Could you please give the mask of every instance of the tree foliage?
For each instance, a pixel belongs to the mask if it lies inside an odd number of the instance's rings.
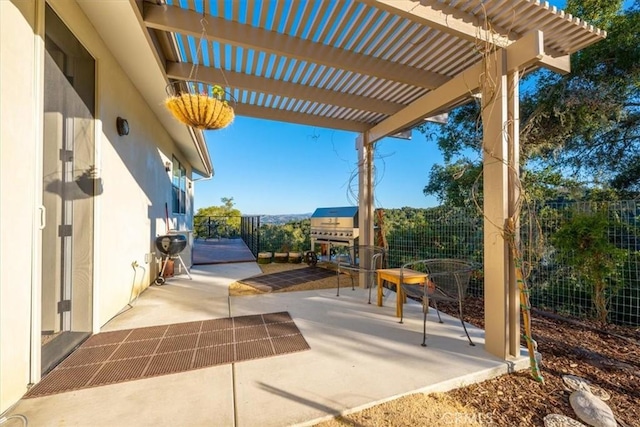
[[[198,209],[194,217],[195,237],[234,237],[238,235],[240,229],[241,219],[241,212],[234,207],[233,197],[221,197],[222,205],[203,208]]]
[[[240,216],[241,214],[238,209],[234,208],[234,204],[233,197],[222,197],[221,199],[222,205],[216,206],[210,206],[205,208],[201,208],[196,212],[196,216]]]
[[[555,75],[545,70],[538,70],[525,77],[521,94],[521,168],[522,184],[529,197],[559,198],[568,197],[584,197],[592,193],[593,188],[613,188],[619,197],[634,197],[640,194],[640,90],[640,0],[636,0],[631,8],[621,11],[622,0],[568,0],[567,11],[607,31],[607,38],[573,55],[571,59],[572,72],[564,76]],[[472,196],[470,185],[477,183],[474,194],[481,203],[482,139],[482,124],[480,118],[480,107],[476,101],[460,107],[450,113],[449,122],[438,132],[433,124],[427,124],[421,129],[429,139],[434,139],[443,153],[446,165],[435,165],[424,191],[425,195],[436,195],[441,202],[456,205],[468,203]]]
[[[569,167],[572,173],[616,186],[618,190],[638,193],[640,180],[640,169],[635,167],[640,157],[640,2],[636,0],[632,8],[621,13],[622,1],[600,0],[569,0],[567,10],[607,31],[607,38],[573,55],[571,59],[572,72],[565,76],[539,79],[536,89],[526,96],[522,103],[522,116],[525,123],[521,137],[526,158],[537,158],[557,167]]]
[[[431,208],[417,208],[405,207],[398,209],[384,209],[384,225],[383,229],[389,245],[389,257],[388,262],[390,266],[397,267],[406,262],[418,259],[439,258],[461,258],[481,263],[482,257],[482,218],[478,210],[474,208],[468,209],[449,206],[440,206]]]
[[[287,252],[291,251],[302,252],[310,249],[310,220],[306,219],[299,221],[291,221],[285,224],[264,224],[260,226],[260,249],[273,252]]]
[[[560,228],[554,235],[552,240],[557,251],[558,258],[562,263],[573,267],[585,283],[582,283],[588,290],[600,321],[606,323],[608,319],[610,296],[622,285],[620,273],[627,255],[627,251],[620,249],[608,239],[609,230],[612,226],[608,217],[606,209],[601,209],[586,213],[577,212],[567,221]]]

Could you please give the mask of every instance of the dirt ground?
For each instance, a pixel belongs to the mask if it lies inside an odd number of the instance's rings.
[[[542,355],[542,374],[546,383],[541,384],[532,380],[528,370],[487,381],[452,391],[446,395],[464,402],[466,407],[471,407],[478,411],[492,411],[495,425],[514,426],[541,426],[545,415],[553,412],[576,418],[568,399],[570,393],[565,389],[561,376],[569,374],[582,377],[609,393],[612,397],[607,402],[621,426],[640,426],[640,328],[624,327],[613,325],[603,325],[596,322],[572,319],[539,310],[532,310],[532,334],[538,345],[538,350]],[[484,302],[478,298],[468,298],[465,308],[467,322],[484,328]]]
[[[570,391],[563,385],[562,376],[569,374],[584,378],[610,394],[611,398],[607,401],[621,427],[640,427],[640,328],[623,327],[567,318],[551,313],[534,310],[532,314],[532,331],[542,357],[541,371],[545,381],[541,384],[532,379],[528,370],[502,376],[445,393],[419,394],[403,397],[356,413],[345,415],[318,425],[322,427],[352,426],[544,426],[544,416],[554,413],[561,414],[577,419],[569,403]],[[470,296],[465,303],[465,321],[484,329],[484,301]],[[322,287],[335,287],[335,277],[286,289],[286,291],[306,290]],[[271,264],[261,266],[264,273],[290,268],[304,268],[305,264]],[[257,293],[249,287],[238,283],[230,285],[230,295]],[[457,309],[439,304],[440,309],[457,316]]]

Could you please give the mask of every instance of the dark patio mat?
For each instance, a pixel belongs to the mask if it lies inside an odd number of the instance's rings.
[[[328,269],[316,267],[307,267],[296,269],[283,271],[275,273],[261,275],[241,280],[239,282],[262,290],[265,286],[269,287],[273,290],[277,290],[292,286],[336,276],[336,272]]]
[[[250,360],[306,350],[310,347],[287,312],[279,312],[166,325],[100,333],[92,336],[59,365],[48,374],[26,394],[25,398],[32,398],[98,386],[176,373],[218,365]]]

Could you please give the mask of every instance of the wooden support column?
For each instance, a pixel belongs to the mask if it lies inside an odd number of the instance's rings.
[[[366,134],[360,134],[356,140],[356,148],[358,152],[358,209],[359,221],[358,225],[359,229],[359,245],[370,246],[374,245],[374,222],[373,205],[374,195],[372,174],[373,166],[373,152],[374,148],[373,144],[369,143]],[[368,283],[374,283],[370,278],[366,277],[366,273],[361,273],[359,279],[359,287],[366,288]],[[365,269],[369,269],[370,265],[370,256],[361,256],[360,262]]]
[[[520,164],[519,155],[520,151],[519,132],[520,125],[519,116],[519,71],[515,71],[507,73],[507,102],[509,122],[507,127],[508,135],[508,182],[509,204],[508,212],[510,217],[514,218],[515,233],[514,241],[518,248],[520,243],[520,222],[519,218],[520,212]],[[509,323],[509,355],[515,357],[520,354],[520,308],[519,290],[516,278],[514,257],[509,257],[509,272],[508,305],[510,309],[508,313]]]
[[[519,355],[520,340],[519,333],[519,311],[514,266],[511,262],[510,249],[503,235],[505,225],[518,194],[516,190],[518,166],[510,163],[517,159],[517,125],[511,120],[518,119],[517,71],[507,72],[507,51],[499,50],[487,57],[486,78],[481,86],[482,91],[483,155],[484,234],[484,276],[486,348],[488,352],[506,360]],[[510,147],[514,154],[510,155]]]

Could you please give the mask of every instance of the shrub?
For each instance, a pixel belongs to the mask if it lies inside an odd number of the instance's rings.
[[[552,241],[557,250],[557,255],[560,261],[573,268],[588,291],[595,307],[598,319],[603,322],[607,322],[610,296],[618,288],[623,285],[621,272],[626,256],[626,251],[618,248],[609,240],[608,233],[611,223],[605,209],[596,209],[589,212],[575,212],[559,229],[552,237]]]

